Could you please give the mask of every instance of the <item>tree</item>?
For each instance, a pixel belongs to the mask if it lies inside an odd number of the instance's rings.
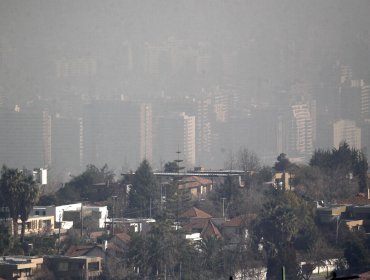
[[[368,270],[370,266],[370,260],[369,239],[364,231],[352,231],[347,230],[344,235],[342,245],[344,250],[343,253],[344,257],[346,260],[349,267],[349,271],[352,273]]]
[[[1,173],[1,194],[4,205],[8,207],[10,215],[12,219],[13,227],[13,235],[16,240],[18,236],[18,218],[20,217],[22,221],[21,240],[22,242],[24,235],[25,227],[25,223],[32,208],[37,201],[38,197],[38,188],[31,174],[27,170],[21,171],[17,169],[13,169],[3,166]]]
[[[292,168],[292,164],[285,153],[281,153],[277,158],[277,161],[274,166],[275,170],[279,172],[283,172],[287,171],[291,166]]]
[[[109,170],[108,165],[105,164],[101,169],[91,164],[86,166],[86,170],[81,174],[74,177],[60,189],[56,192],[57,202],[60,203],[72,203],[80,201],[87,198],[91,192],[89,187],[94,184],[100,183],[104,183],[108,184],[114,181],[114,175],[113,171]],[[103,200],[107,199],[111,194],[107,192],[105,197],[101,197],[100,199]]]
[[[267,258],[268,279],[277,279],[275,276],[280,274],[282,267],[285,266],[286,270],[287,279],[298,279],[298,275],[299,271],[296,256],[296,249],[306,249],[301,245],[307,243],[308,247],[316,241],[314,238],[315,234],[307,235],[305,233],[309,228],[312,233],[315,228],[313,207],[307,204],[299,197],[292,192],[275,191],[269,194],[270,198],[265,204],[263,209],[254,227],[254,232],[258,240],[264,239],[264,248]]]
[[[173,161],[171,162],[167,162],[164,167],[164,172],[170,172],[174,173],[179,171],[179,168],[177,162]]]
[[[310,161],[310,166],[317,169],[326,177],[326,181],[323,185],[327,186],[325,191],[328,199],[329,200],[346,197],[353,194],[359,190],[363,192],[367,191],[367,177],[368,163],[366,157],[362,151],[355,149],[351,149],[347,143],[345,141],[339,145],[338,149],[334,148],[330,150],[316,150],[313,155]]]
[[[167,275],[175,276],[185,272],[182,267],[191,268],[194,260],[194,250],[191,250],[185,239],[180,236],[181,232],[174,228],[170,222],[162,220],[152,225],[150,232],[138,234],[133,234],[129,246],[126,256],[128,263],[131,267],[135,267],[139,277],[153,279],[154,276],[163,279]],[[182,279],[187,279],[183,274]]]
[[[19,193],[20,192],[19,185],[21,178],[21,173],[16,169],[10,169],[3,165],[1,173],[1,194],[3,198],[3,202],[5,206],[9,208],[10,217],[12,218],[13,228],[13,235],[16,240],[18,236],[18,220],[20,208]]]
[[[3,224],[0,223],[0,255],[4,255],[6,253],[10,246],[10,236],[8,227]]]
[[[130,190],[128,198],[128,215],[133,216],[145,216],[149,217],[151,213],[152,214],[157,214],[159,209],[160,197],[160,192],[157,181],[153,173],[150,165],[147,160],[143,160],[142,162],[136,171],[133,178],[132,188]]]
[[[200,254],[202,261],[202,267],[210,274],[208,278],[211,279],[215,279],[221,275],[223,271],[223,244],[222,240],[217,239],[211,236],[201,240],[200,246],[200,250],[201,254]]]
[[[22,221],[21,234],[21,242],[23,242],[24,238],[25,230],[26,226],[26,222],[28,219],[30,213],[34,205],[37,203],[39,195],[39,188],[38,186],[31,175],[25,175],[24,174],[23,179],[20,183],[20,192],[19,196],[20,204],[20,209],[19,213],[21,221]]]

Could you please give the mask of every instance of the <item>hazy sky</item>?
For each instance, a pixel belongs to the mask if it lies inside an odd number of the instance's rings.
[[[240,79],[246,73],[256,73],[257,77],[265,75],[285,80],[284,73],[278,73],[279,55],[294,56],[302,60],[302,75],[312,75],[309,71],[315,73],[324,64],[340,59],[343,63],[356,63],[356,68],[361,75],[365,76],[369,74],[368,66],[370,38],[368,27],[370,23],[370,1],[340,1],[336,0],[320,1],[275,0],[265,1],[178,0],[174,1],[116,1],[84,0],[72,1],[38,0],[21,1],[15,0],[0,0],[0,92],[5,95],[16,96],[60,94],[73,88],[80,88],[82,92],[94,91],[111,93],[123,91],[125,86],[145,83],[148,77],[142,77],[140,72],[128,75],[124,70],[126,53],[123,48],[129,41],[136,56],[134,63],[140,66],[140,59],[144,59],[141,50],[146,43],[153,45],[160,44],[172,37],[193,44],[206,41],[210,46],[206,50],[218,64],[219,57],[235,50],[239,52],[241,68],[234,65],[235,75]],[[96,78],[90,79],[85,78],[60,80],[57,73],[57,61],[61,59],[86,59],[91,58],[96,60]],[[217,73],[208,77],[214,83],[222,83]]]

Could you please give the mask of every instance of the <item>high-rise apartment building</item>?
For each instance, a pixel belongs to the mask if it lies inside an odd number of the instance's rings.
[[[151,164],[152,160],[152,143],[153,139],[152,128],[153,123],[152,118],[152,108],[151,104],[141,104],[140,107],[140,158],[141,160],[145,159],[149,161]]]
[[[338,148],[341,142],[345,141],[352,148],[361,149],[361,128],[358,127],[354,121],[350,120],[338,120],[340,121],[336,121],[333,125],[333,144],[335,148]]]
[[[81,120],[76,118],[66,118],[58,116],[52,118],[51,148],[52,158],[51,165],[55,171],[61,174],[75,174],[81,171],[81,154],[82,150],[81,135],[80,136],[81,128]]]
[[[196,162],[196,131],[195,116],[189,116],[184,113],[172,113],[158,117],[156,131],[157,130],[155,147],[157,152],[156,156],[165,162],[172,161],[176,158],[176,151],[180,151],[182,154],[184,166],[188,168],[193,167]]]
[[[82,127],[83,131],[83,164],[94,164],[100,166],[107,164],[111,168],[121,171],[122,167],[135,169],[141,161],[141,157],[147,152],[148,157],[150,154],[150,107],[141,106],[135,103],[118,100],[98,100],[84,106],[83,123]],[[146,144],[146,147],[142,149]]]
[[[362,81],[361,86],[361,116],[362,120],[370,118],[370,85],[364,81]]]
[[[197,158],[197,163],[202,164],[209,163],[208,161],[212,155],[212,112],[213,114],[212,107],[212,103],[210,97],[203,100],[199,100],[197,104],[196,127],[196,144],[197,152],[196,150]]]
[[[0,157],[1,163],[16,168],[21,168],[25,167],[29,169],[44,167],[45,168],[51,164],[51,119],[49,113],[45,111],[24,110],[17,107],[17,110],[12,111],[4,108],[0,108]]]
[[[297,104],[291,106],[291,112],[290,121],[288,122],[289,126],[287,130],[288,135],[287,150],[289,155],[306,158],[311,156],[313,150],[314,142],[314,136],[315,134],[314,129],[315,125],[310,106],[307,102],[303,104]]]

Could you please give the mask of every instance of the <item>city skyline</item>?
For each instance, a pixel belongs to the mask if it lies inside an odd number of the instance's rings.
[[[170,3],[145,1],[134,3],[127,1],[82,1],[56,1],[0,2],[0,98],[1,128],[0,159],[2,163],[16,167],[47,167],[64,174],[83,170],[86,164],[107,165],[116,170],[135,169],[143,158],[147,158],[155,169],[161,169],[166,162],[176,159],[176,150],[180,149],[187,168],[198,166],[217,169],[223,168],[228,156],[244,147],[256,153],[264,164],[271,165],[280,153],[285,153],[296,162],[307,162],[315,149],[331,149],[344,140],[370,154],[370,89],[370,35],[366,27],[370,25],[367,11],[370,7],[368,1],[309,1],[174,1]],[[356,141],[350,139],[342,127],[351,124],[356,130]]]

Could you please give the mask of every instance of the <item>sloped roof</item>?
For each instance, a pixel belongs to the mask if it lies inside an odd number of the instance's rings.
[[[206,226],[201,233],[202,238],[210,237],[211,236],[216,238],[217,239],[223,239],[222,235],[218,229],[213,223],[211,220],[208,220],[208,222]]]
[[[128,243],[131,239],[131,238],[127,233],[124,232],[118,233],[113,236],[120,240],[126,243]]]
[[[207,219],[212,217],[212,216],[205,212],[195,207],[192,207],[180,215],[181,218],[200,218]]]
[[[250,221],[255,219],[256,218],[256,214],[245,214],[232,218],[231,220],[227,221],[221,225],[224,227],[239,227],[243,225],[243,223],[250,222]]]
[[[184,179],[184,183],[179,185],[180,190],[181,189],[188,188],[194,188],[202,186],[207,186],[212,184],[212,180],[210,180],[210,179],[198,176],[189,176]]]
[[[89,245],[84,246],[72,245],[66,252],[64,255],[66,256],[73,257],[85,256],[86,255],[92,250],[96,248],[102,249],[101,247],[96,245],[92,245],[88,246]]]
[[[339,204],[343,204],[358,205],[366,205],[370,204],[370,200],[368,199],[364,193],[358,193],[357,195],[347,198],[343,199],[338,201]]]
[[[183,226],[183,230],[190,233],[199,232],[202,238],[206,238],[211,236],[216,238],[217,239],[223,239],[222,235],[217,226],[213,223],[211,219],[210,218],[208,219],[195,219],[188,223]]]
[[[204,228],[205,228],[208,223],[208,219],[196,219],[186,224],[182,227],[186,232],[193,232],[195,230],[202,232]]]

